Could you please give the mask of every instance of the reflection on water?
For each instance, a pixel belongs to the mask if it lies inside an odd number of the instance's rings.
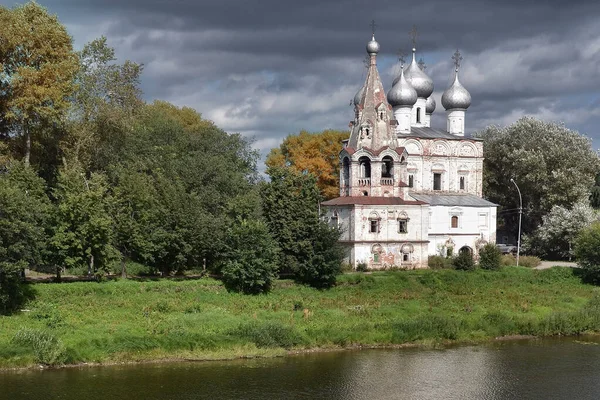
[[[600,399],[600,338],[588,337],[580,340],[567,339],[535,340],[496,343],[487,345],[457,347],[441,350],[402,349],[398,350],[369,350],[308,354],[276,359],[246,360],[223,362],[186,363],[86,368],[70,368],[58,370],[9,372],[0,373],[0,399],[66,399],[71,400],[94,399],[212,399],[503,399]]]

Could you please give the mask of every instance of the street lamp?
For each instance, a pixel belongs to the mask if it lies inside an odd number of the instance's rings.
[[[522,210],[522,198],[520,190],[513,178],[509,180],[514,184],[517,189],[519,196],[520,205],[519,208],[519,220],[518,235],[517,248],[516,265],[519,266],[520,245],[521,243],[521,232]]]

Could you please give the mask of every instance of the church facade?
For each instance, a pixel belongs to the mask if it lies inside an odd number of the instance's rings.
[[[447,114],[446,130],[430,127],[431,115],[437,107],[433,98],[433,82],[418,65],[414,47],[411,63],[394,81],[386,95],[377,67],[377,56],[380,47],[374,36],[367,46],[369,65],[366,81],[354,98],[354,118],[350,123],[351,131],[350,138],[342,144],[340,155],[340,196],[322,203],[331,224],[339,226],[343,233],[340,240],[347,250],[347,262],[355,268],[362,264],[370,269],[401,268],[426,268],[429,255],[451,255],[464,251],[477,257],[479,249],[486,243],[495,243],[496,227],[496,205],[482,198],[483,161],[483,146],[480,140],[465,135],[465,116],[472,97],[459,81],[458,74],[461,58],[458,52],[454,54],[455,66],[454,81],[444,93],[441,100]]]

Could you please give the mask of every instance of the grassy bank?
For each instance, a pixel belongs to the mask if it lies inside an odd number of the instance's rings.
[[[136,361],[165,358],[206,359],[278,355],[290,349],[362,345],[388,345],[404,343],[429,343],[453,340],[482,340],[504,335],[558,335],[600,330],[600,299],[597,288],[582,283],[569,267],[543,270],[509,267],[499,271],[464,272],[451,270],[382,272],[370,274],[350,274],[341,276],[339,286],[327,291],[320,291],[285,281],[278,281],[271,295],[247,296],[229,293],[215,280],[137,282],[125,281],[99,283],[31,284],[35,297],[21,313],[0,318],[0,367],[9,367],[64,363]]]

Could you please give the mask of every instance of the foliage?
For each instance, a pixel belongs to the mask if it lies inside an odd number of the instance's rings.
[[[491,270],[496,270],[500,268],[501,264],[501,258],[502,254],[496,245],[492,243],[488,243],[479,250],[479,265],[482,269]]]
[[[7,135],[7,131],[18,134],[24,141],[23,159],[26,166],[30,164],[32,135],[40,133],[47,127],[60,122],[69,106],[69,98],[74,88],[74,79],[78,66],[78,59],[72,48],[72,40],[65,28],[58,20],[56,16],[48,14],[47,10],[32,1],[12,9],[0,8],[0,25],[1,29],[0,58],[2,81],[0,93],[0,111],[3,117],[3,135]]]
[[[322,195],[326,200],[339,196],[339,174],[340,162],[338,156],[342,140],[347,139],[350,134],[346,131],[324,130],[323,132],[311,133],[303,130],[298,135],[289,135],[278,148],[272,149],[266,160],[266,166],[271,167],[288,168],[297,173],[309,173],[317,177],[317,185]]]
[[[568,209],[562,206],[553,206],[550,212],[542,217],[542,225],[526,239],[524,248],[528,253],[539,255],[546,258],[553,259],[571,259],[573,252],[573,243],[580,231],[598,218],[597,214],[586,201],[581,201],[574,204],[572,208]]]
[[[270,182],[263,185],[261,191],[264,215],[270,232],[278,243],[281,250],[280,263],[280,270],[284,272],[292,272],[298,281],[317,287],[329,287],[335,283],[335,276],[340,273],[343,254],[338,241],[340,233],[338,229],[331,227],[322,220],[318,214],[320,197],[315,178],[311,175],[299,174],[284,168],[268,168],[267,173],[271,178]]]
[[[541,263],[541,259],[537,257],[533,256],[520,256],[519,259],[519,266],[530,268],[534,268],[540,265]],[[512,265],[516,265],[516,262],[515,264]]]
[[[58,186],[53,193],[57,203],[53,226],[54,232],[51,243],[56,265],[74,268],[87,266],[89,275],[98,271],[108,272],[112,264],[118,257],[117,252],[113,245],[114,230],[110,212],[113,200],[110,194],[106,177],[98,173],[94,173],[88,178],[80,168],[62,169],[59,177]]]
[[[54,335],[44,331],[29,329],[20,329],[15,335],[12,340],[12,343],[18,346],[27,346],[32,348],[36,363],[51,366],[64,364],[68,359],[67,350],[61,340],[57,339]]]
[[[240,220],[232,226],[227,235],[226,261],[221,271],[224,284],[228,290],[250,294],[257,294],[267,292],[271,289],[277,273],[277,263],[278,249],[266,226],[262,221]]]
[[[600,173],[597,173],[595,179],[594,186],[592,187],[590,191],[590,195],[589,199],[591,207],[595,209],[600,209]]]
[[[454,269],[459,270],[469,271],[474,270],[476,266],[474,262],[473,258],[470,252],[466,251],[460,251],[457,256],[452,259],[452,264]]]
[[[451,258],[443,257],[438,255],[428,256],[428,264],[429,268],[434,269],[445,269],[452,268],[452,260]]]
[[[240,325],[237,329],[232,330],[231,334],[253,342],[258,348],[271,348],[282,347],[288,349],[303,343],[306,340],[291,326],[287,326],[280,323],[272,322],[266,323],[252,323]]]
[[[583,270],[587,280],[597,285],[600,284],[600,222],[594,222],[591,226],[584,228],[580,233],[575,242],[575,250],[574,252],[578,262],[578,264]]]
[[[361,262],[357,264],[357,266],[356,270],[359,272],[367,272],[368,270],[368,264],[365,262]]]
[[[525,117],[505,128],[492,126],[477,134],[484,139],[485,156],[484,167],[484,192],[489,200],[502,205],[508,209],[519,209],[519,198],[510,179],[513,178],[519,186],[523,197],[524,216],[523,221],[523,232],[529,233],[535,230],[542,222],[542,217],[551,211],[553,206],[560,206],[570,209],[578,200],[587,199],[600,165],[597,154],[592,148],[589,139],[559,124],[543,122],[529,117]],[[507,226],[517,226],[518,213],[505,213],[503,219]]]

